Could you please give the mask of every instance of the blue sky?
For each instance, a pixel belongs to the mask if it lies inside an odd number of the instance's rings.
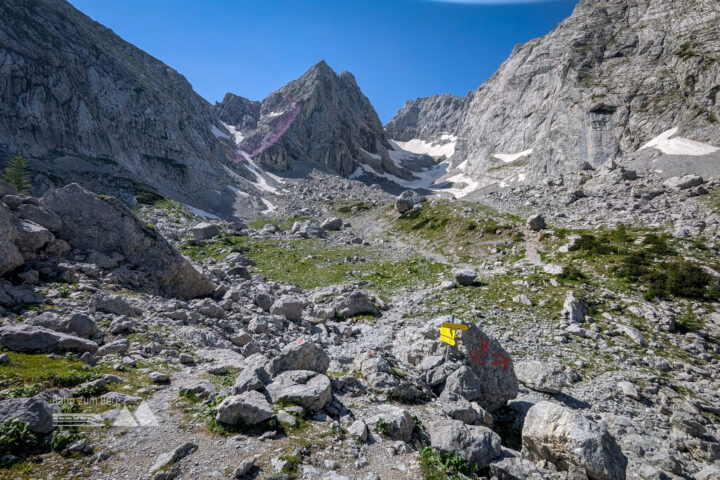
[[[445,92],[461,95],[475,89],[495,71],[516,45],[547,33],[571,13],[576,0],[212,0],[70,0],[75,7],[186,76],[196,91],[210,102],[219,101],[227,91],[258,100],[300,75],[311,65],[323,59],[336,71],[348,70],[353,73],[366,96],[370,99],[384,124],[409,99]]]

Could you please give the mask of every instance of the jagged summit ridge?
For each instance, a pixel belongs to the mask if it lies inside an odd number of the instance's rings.
[[[276,172],[316,168],[348,177],[365,164],[379,174],[389,173],[401,178],[408,178],[410,173],[394,162],[389,153],[394,148],[388,140],[376,112],[350,72],[335,73],[323,60],[310,68],[300,77],[271,94],[261,102],[258,109],[255,103],[230,94],[214,107],[224,122],[234,131],[239,147],[263,167]]]

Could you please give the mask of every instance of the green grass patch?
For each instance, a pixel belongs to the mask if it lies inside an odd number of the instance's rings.
[[[187,243],[181,247],[181,252],[196,260],[209,257],[223,258],[233,251],[240,251],[245,253],[256,262],[255,270],[264,274],[271,280],[286,283],[294,283],[305,289],[334,285],[348,282],[365,280],[373,283],[378,294],[382,296],[390,295],[399,287],[412,286],[436,282],[439,275],[447,273],[448,267],[420,257],[394,258],[385,251],[354,245],[335,245],[319,239],[263,239],[235,236],[223,236],[215,241],[199,245]]]
[[[485,257],[493,248],[510,247],[524,240],[518,228],[516,218],[470,202],[453,202],[445,200],[424,203],[420,207],[397,216],[392,208],[387,209],[380,218],[390,223],[389,227],[394,234],[405,236],[420,243],[425,247],[442,255],[453,257],[459,261],[466,262]]]
[[[88,381],[94,380],[100,377],[100,369],[89,367],[78,359],[70,357],[57,357],[44,354],[31,354],[12,352],[7,352],[10,362],[0,369],[0,387],[4,395],[11,396],[31,396],[46,388],[71,388]]]

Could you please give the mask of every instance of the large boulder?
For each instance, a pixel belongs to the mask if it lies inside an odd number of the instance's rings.
[[[543,474],[537,466],[532,462],[522,457],[521,453],[507,448],[502,448],[502,455],[489,465],[489,471],[491,475],[499,480],[547,480],[549,477]]]
[[[15,212],[17,216],[23,219],[28,220],[45,228],[52,232],[56,232],[60,230],[61,226],[61,222],[58,216],[52,212],[44,208],[28,203],[23,203],[16,208]]]
[[[283,295],[273,303],[270,309],[271,313],[285,316],[287,320],[296,321],[300,321],[302,318],[302,313],[307,305],[307,301],[299,296],[291,295]]]
[[[190,229],[190,233],[193,235],[194,239],[199,241],[212,239],[219,234],[219,226],[208,223],[201,223]]]
[[[20,266],[24,263],[23,257],[15,244],[15,240],[17,233],[15,227],[15,220],[9,209],[2,203],[0,203],[0,276]]]
[[[243,370],[237,378],[233,386],[233,394],[241,394],[247,391],[258,390],[262,389],[270,382],[270,378],[267,372],[261,367],[249,366]]]
[[[19,422],[26,424],[28,430],[34,433],[42,435],[48,434],[54,429],[53,424],[53,410],[51,405],[44,399],[37,397],[31,398],[13,398],[0,401],[0,423],[15,419]]]
[[[332,217],[334,218],[329,218],[324,221],[321,225],[321,229],[328,231],[336,231],[340,230],[343,224],[343,219],[336,217]]]
[[[493,412],[505,405],[507,401],[516,397],[518,392],[518,382],[515,375],[513,362],[509,354],[495,338],[487,336],[476,324],[469,324],[467,330],[458,334],[459,342],[466,352],[473,375],[462,369],[462,373],[455,372],[447,379],[446,388],[450,388],[450,392],[459,394],[471,401],[476,401],[486,410]],[[454,388],[454,384],[460,385],[462,388]]]
[[[290,232],[304,238],[310,238],[321,237],[324,235],[324,231],[322,227],[313,221],[306,220],[304,221],[295,221]]]
[[[672,177],[665,181],[664,185],[670,189],[677,191],[689,189],[703,184],[705,180],[701,177],[696,175],[689,174],[681,177]]]
[[[527,220],[526,224],[528,228],[533,231],[539,231],[545,229],[546,225],[544,217],[536,214],[529,217]]]
[[[367,294],[360,290],[356,290],[347,294],[343,295],[334,302],[334,308],[338,316],[345,319],[357,316],[358,315],[371,315],[376,316],[380,314],[372,299]]]
[[[44,312],[36,317],[27,320],[25,324],[43,327],[48,329],[71,334],[86,338],[92,337],[98,330],[95,321],[90,317],[84,314],[78,313],[65,316],[61,316],[52,312]]]
[[[530,408],[526,416],[522,432],[523,453],[532,461],[546,461],[554,465],[558,470],[567,471],[573,466],[584,469],[588,478],[594,480],[622,480],[626,478],[627,460],[614,438],[605,427],[568,408],[544,400]]]
[[[16,245],[25,258],[34,258],[35,251],[41,248],[55,239],[52,233],[45,228],[33,222],[26,220],[17,220],[15,227],[16,231],[15,240]]]
[[[10,350],[19,352],[40,353],[63,353],[67,352],[84,353],[84,352],[95,353],[98,349],[98,345],[92,341],[72,335],[54,331],[41,327],[25,325],[10,326],[0,327],[0,345]]]
[[[414,385],[406,379],[398,376],[390,365],[384,355],[378,352],[362,352],[355,359],[352,366],[355,371],[359,371],[368,384],[375,392],[384,393],[395,399],[408,401],[412,401],[417,399],[425,394],[422,389]]]
[[[564,367],[558,363],[535,360],[524,360],[516,363],[515,370],[518,380],[524,385],[533,390],[553,394],[559,393],[565,385],[567,380]]]
[[[398,212],[402,214],[414,208],[414,206],[423,202],[424,198],[416,192],[412,190],[403,191],[396,201],[395,207]]]
[[[434,449],[440,452],[458,455],[464,459],[473,467],[478,470],[484,468],[493,460],[502,454],[500,437],[489,428],[482,426],[465,425],[461,420],[449,420],[431,429],[430,434],[431,444]]]
[[[574,292],[570,291],[567,295],[563,305],[562,315],[565,320],[579,324],[585,322],[585,315],[589,312],[589,308],[586,302],[580,300],[575,297]]]
[[[118,200],[112,197],[99,197],[87,191],[77,184],[72,184],[62,188],[50,191],[41,198],[42,206],[56,214],[60,218],[62,226],[57,235],[74,247],[86,251],[93,250],[109,255],[116,252],[121,254],[127,262],[131,263],[154,279],[159,289],[168,295],[190,298],[205,296],[212,294],[215,288],[214,284],[193,267],[187,259],[179,254],[153,227],[144,223],[128,208]]]
[[[414,422],[409,412],[402,408],[387,404],[382,404],[377,407],[371,416],[366,419],[367,424],[371,430],[384,434],[393,439],[407,442],[411,441],[414,428]]]
[[[329,366],[329,357],[325,351],[319,346],[312,342],[302,341],[299,343],[292,343],[288,345],[269,363],[267,371],[272,377],[284,371],[297,370],[307,370],[323,374],[326,373]]]
[[[121,295],[119,295],[102,292],[96,295],[93,299],[93,306],[98,310],[108,313],[112,313],[118,315],[134,316],[139,315],[143,312],[141,309],[131,303],[128,299]]]
[[[314,412],[321,410],[330,402],[332,396],[331,389],[331,382],[327,376],[310,371],[300,370],[283,372],[274,378],[272,382],[265,387],[274,403],[282,402],[298,405],[309,411]]]
[[[472,285],[476,278],[477,274],[473,269],[467,268],[456,268],[452,270],[452,272],[454,277],[458,284],[462,286],[467,286]]]
[[[272,406],[269,404],[264,395],[256,391],[249,391],[239,395],[235,395],[225,398],[217,407],[216,412],[216,421],[224,424],[233,425],[240,423],[247,425],[255,425],[269,419],[273,416]]]

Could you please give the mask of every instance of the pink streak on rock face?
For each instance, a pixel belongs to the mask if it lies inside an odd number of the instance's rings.
[[[267,139],[262,142],[260,146],[249,154],[251,158],[257,156],[275,143],[286,133],[301,111],[302,107],[300,103],[295,103],[291,109],[285,112],[279,117],[279,121],[282,121],[280,128],[276,131]]]

